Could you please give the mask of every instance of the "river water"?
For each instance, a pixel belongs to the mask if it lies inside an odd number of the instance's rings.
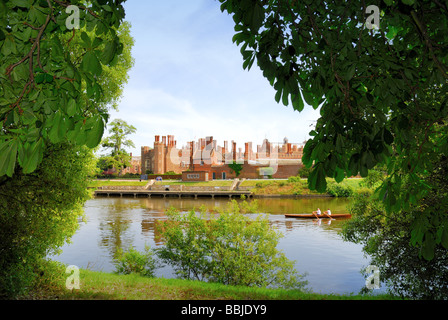
[[[299,273],[305,273],[309,288],[315,292],[344,294],[357,293],[364,287],[366,282],[360,270],[370,264],[368,258],[364,257],[361,246],[343,241],[339,233],[345,219],[327,220],[286,218],[284,213],[309,213],[318,207],[323,211],[329,208],[335,213],[345,213],[348,200],[339,198],[316,198],[294,199],[264,198],[256,200],[261,213],[268,213],[270,222],[283,233],[284,237],[280,241],[278,248],[282,250],[289,259],[295,261],[296,269]],[[156,241],[155,221],[166,218],[164,212],[170,206],[186,211],[204,205],[208,208],[225,207],[229,200],[216,198],[185,199],[171,198],[108,198],[98,197],[87,202],[85,206],[86,222],[80,222],[80,227],[72,239],[72,243],[64,246],[61,254],[52,258],[67,264],[99,271],[111,272],[115,270],[113,258],[118,248],[127,249],[131,246],[142,252],[146,244],[154,248],[162,244]],[[171,267],[164,267],[157,270],[157,276],[169,278],[174,276]]]

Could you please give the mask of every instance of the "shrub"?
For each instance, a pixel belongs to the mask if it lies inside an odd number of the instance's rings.
[[[155,256],[154,252],[149,246],[145,246],[145,252],[141,253],[133,248],[128,249],[128,251],[124,252],[120,249],[117,253],[116,264],[116,273],[121,274],[128,274],[135,273],[147,277],[154,277],[154,271],[160,266]]]
[[[49,145],[41,163],[35,172],[27,175],[17,169],[13,178],[0,177],[0,298],[15,298],[27,291],[38,277],[36,273],[46,256],[57,253],[60,247],[66,243],[78,228],[78,218],[82,216],[84,203],[90,196],[87,189],[91,169],[95,164],[92,150],[65,143],[55,145]]]
[[[292,176],[288,178],[288,182],[291,183],[301,183],[301,177],[299,176]]]
[[[266,217],[260,214],[254,220],[241,213],[238,205],[234,199],[229,208],[216,215],[208,215],[204,208],[198,213],[193,210],[187,213],[183,214],[172,208],[166,212],[168,219],[157,226],[165,239],[165,246],[158,250],[158,254],[164,261],[173,266],[177,275],[182,278],[236,285],[267,287],[268,286],[303,289],[306,283],[294,268],[293,262],[289,261],[284,254],[276,248],[281,234],[271,227]]]
[[[310,168],[308,168],[304,166],[298,171],[298,176],[302,178],[308,178],[309,175],[312,169]]]
[[[330,182],[327,186],[327,193],[335,197],[349,197],[353,195],[354,193],[353,188],[347,185],[346,185],[339,183]]]
[[[366,187],[360,187],[356,189],[356,193],[361,195],[368,196],[372,195],[374,192],[375,191],[370,188]]]

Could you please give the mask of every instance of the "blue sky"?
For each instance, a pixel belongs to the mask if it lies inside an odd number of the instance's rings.
[[[132,54],[136,62],[129,74],[129,81],[124,90],[118,112],[111,112],[111,120],[118,118],[123,119],[137,128],[137,133],[129,137],[135,142],[135,148],[127,150],[138,156],[141,146],[153,146],[154,136],[174,135],[179,148],[189,141],[211,136],[223,147],[224,140],[237,142],[237,147],[244,148],[244,142],[252,141],[254,150],[266,138],[273,142],[281,142],[285,136],[292,142],[304,142],[320,113],[308,106],[300,113],[293,110],[292,106],[286,107],[274,101],[275,92],[261,73],[255,63],[250,71],[242,69],[243,60],[238,47],[232,41],[234,24],[232,18],[226,13],[221,12],[219,0],[166,0],[162,1],[146,0],[129,0],[125,3],[126,19],[132,26],[131,32],[135,42]]]

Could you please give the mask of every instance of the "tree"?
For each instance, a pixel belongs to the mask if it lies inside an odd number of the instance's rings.
[[[245,69],[250,69],[255,61],[276,92],[275,100],[302,112],[305,103],[320,111],[320,117],[304,148],[303,163],[313,169],[308,178],[309,188],[323,192],[326,188],[326,177],[333,177],[339,182],[345,178],[359,174],[365,178],[375,165],[386,165],[388,175],[378,191],[388,214],[409,211],[418,206],[435,186],[426,178],[438,167],[433,160],[448,155],[448,132],[446,124],[448,109],[447,81],[448,77],[448,4],[442,1],[386,0],[368,2],[379,12],[380,24],[375,28],[366,24],[371,18],[365,1],[338,2],[334,1],[304,1],[220,0],[222,10],[232,14],[236,33],[232,40],[241,47]],[[412,242],[421,248],[438,241],[432,232],[425,233],[425,237],[416,238],[416,233],[409,230]],[[437,223],[435,207],[420,213],[438,226],[437,232],[446,232],[448,226]],[[411,229],[428,227],[416,223]],[[444,203],[443,211],[448,212],[448,205]],[[442,244],[446,250],[448,245]]]
[[[0,5],[0,117],[2,126],[0,133],[0,177],[5,176],[12,177],[17,165],[26,173],[32,173],[42,161],[42,156],[47,145],[58,143],[66,139],[80,146],[85,145],[92,148],[99,145],[108,116],[103,104],[114,100],[113,94],[107,93],[106,82],[102,75],[105,68],[115,66],[123,49],[123,44],[118,36],[117,31],[124,16],[122,1],[93,1],[86,7],[83,1],[31,1],[1,0]],[[75,5],[79,12],[79,28],[67,29],[71,16],[66,10],[70,4]]]
[[[92,150],[84,146],[76,146],[70,143],[61,143],[47,147],[43,156],[43,160],[36,171],[27,175],[18,169],[15,173],[14,179],[3,180],[0,187],[0,299],[13,298],[25,292],[40,275],[36,272],[41,262],[47,255],[57,253],[59,248],[67,242],[77,229],[78,225],[78,219],[83,216],[83,210],[84,202],[91,197],[87,188],[94,164],[94,158]]]
[[[160,223],[157,227],[162,233],[165,245],[157,250],[157,254],[161,259],[174,267],[176,274],[185,279],[191,279],[235,285],[266,287],[272,285],[286,288],[303,289],[306,283],[294,268],[292,261],[288,260],[284,254],[276,248],[281,234],[271,227],[267,218],[260,214],[254,220],[242,214],[243,210],[251,208],[245,201],[240,205],[233,199],[228,207],[217,215],[209,216],[203,207],[199,215],[194,209],[184,215],[171,207],[167,212],[168,219]]]
[[[102,161],[107,164],[107,167],[112,168],[116,168],[121,172],[122,169],[130,165],[131,159],[130,155],[125,151],[124,147],[134,147],[133,141],[127,138],[127,136],[136,132],[136,128],[134,126],[126,124],[126,121],[120,119],[116,119],[110,123],[110,127],[109,132],[111,135],[103,139],[102,143],[102,147],[108,149],[112,149],[110,156],[101,157]]]
[[[344,225],[342,234],[345,240],[363,244],[365,253],[372,259],[371,264],[379,267],[381,281],[387,284],[387,288],[392,294],[414,299],[429,299],[446,300],[448,296],[448,271],[446,267],[448,262],[448,251],[442,246],[435,246],[436,242],[444,243],[448,242],[448,233],[444,229],[440,229],[439,224],[447,224],[446,213],[442,210],[434,214],[434,218],[430,220],[422,212],[428,208],[441,208],[448,197],[448,157],[443,157],[435,161],[439,163],[437,170],[430,174],[431,183],[438,187],[427,194],[421,206],[414,208],[405,214],[387,215],[382,200],[377,198],[372,199],[358,195],[350,206],[350,212],[354,218],[349,220]],[[437,241],[428,242],[421,248],[414,245],[421,238],[426,237],[426,233],[433,233]],[[432,224],[436,219],[440,221],[436,224]],[[428,259],[420,259],[423,254]],[[408,231],[412,229],[415,237]],[[420,227],[413,229],[413,224]]]
[[[237,161],[233,161],[233,162],[228,164],[228,167],[234,171],[236,175],[237,178],[240,174],[242,169],[243,169],[243,165],[240,163],[235,162]]]
[[[29,287],[37,276],[36,271],[42,259],[69,240],[77,228],[84,204],[89,195],[87,188],[88,179],[94,170],[92,148],[96,147],[101,140],[108,117],[108,108],[116,102],[127,79],[127,72],[131,66],[130,47],[133,43],[129,33],[129,25],[120,26],[124,17],[123,1],[94,0],[89,2],[73,0],[69,2],[54,0],[0,0],[0,229],[0,297],[15,297]],[[117,62],[124,63],[118,67]]]

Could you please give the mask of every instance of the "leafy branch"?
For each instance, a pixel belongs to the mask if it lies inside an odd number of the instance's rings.
[[[415,11],[411,11],[411,15],[413,19],[421,33],[424,39],[426,45],[429,50],[430,50],[432,59],[436,64],[438,68],[441,72],[444,78],[448,79],[448,72],[445,67],[440,61],[437,57],[434,52],[434,49],[431,40],[428,35],[426,28],[425,28],[420,20],[419,20]],[[446,11],[446,6],[445,9]]]

